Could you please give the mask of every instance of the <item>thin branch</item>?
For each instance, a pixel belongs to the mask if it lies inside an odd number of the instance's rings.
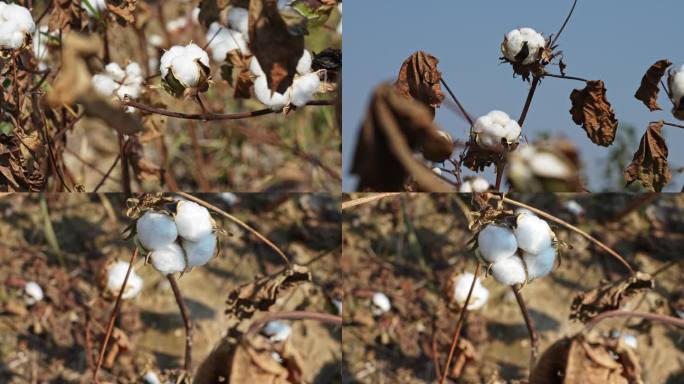
[[[564,79],[581,81],[582,82],[588,82],[588,80],[583,78],[573,76],[561,75],[551,73],[547,72],[544,72],[543,77],[548,77]]]
[[[523,297],[520,291],[520,287],[512,286],[510,287],[514,293],[522,314],[524,318],[530,339],[531,345],[530,359],[529,366],[529,370],[530,376],[533,369],[536,361],[539,355],[539,339],[535,324],[529,312]]]
[[[466,317],[467,311],[467,307],[469,303],[478,276],[481,268],[481,264],[479,262],[476,267],[469,291],[464,304],[461,309],[459,317],[452,337],[452,341],[449,353],[440,380],[439,384],[444,384],[449,373],[449,369],[458,341],[461,329]]]
[[[683,125],[662,121],[662,122],[664,125],[679,128],[684,128],[684,125]]]
[[[212,210],[227,218],[253,234],[258,238],[272,248],[289,266],[290,262],[287,256],[273,243],[269,239],[262,235],[257,231],[253,228],[236,217],[205,201],[189,194],[184,192],[179,191],[177,194],[189,200],[191,200]]]
[[[441,82],[445,87],[447,91],[457,105],[461,112],[467,120],[471,127],[474,123],[474,121],[457,98],[448,85],[444,79],[445,78],[441,78],[440,80]]]
[[[339,326],[341,326],[344,319],[340,316],[324,313],[301,311],[286,311],[288,312],[283,312],[268,314],[252,323],[248,330],[247,334],[252,334],[258,331],[268,322],[276,320],[314,320]]]
[[[187,373],[191,373],[192,364],[192,360],[193,328],[192,322],[188,314],[188,310],[176,280],[172,274],[168,274],[167,277],[172,289],[183,319],[185,327],[186,337],[185,350],[184,369]]]
[[[585,329],[586,332],[591,331],[598,323],[607,318],[620,317],[636,317],[656,321],[663,322],[680,328],[684,328],[684,319],[655,313],[632,311],[612,310],[614,311],[607,311],[600,314],[586,324]]]
[[[561,35],[563,31],[570,19],[573,13],[577,3],[577,0],[574,0],[572,7],[565,20],[558,32],[548,46],[552,48]]]
[[[342,205],[342,210],[348,209],[356,206],[361,205],[377,200],[402,194],[398,192],[391,192],[389,193],[379,193],[373,194],[369,196],[359,198],[343,202]]]
[[[526,101],[518,121],[519,126],[522,128],[530,107],[534,95],[538,85],[540,81],[540,77],[534,77],[533,81],[530,88]]]

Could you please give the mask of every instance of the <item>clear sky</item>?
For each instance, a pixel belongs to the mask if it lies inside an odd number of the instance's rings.
[[[501,41],[505,33],[517,27],[532,27],[546,36],[557,31],[573,2],[569,0],[464,1],[442,0],[349,0],[344,3],[343,165],[345,177],[343,186],[345,191],[352,191],[357,183],[349,174],[357,133],[365,112],[371,91],[381,81],[394,81],[403,60],[419,49],[437,56],[444,78],[474,118],[496,108],[518,118],[530,85],[512,77],[511,65],[499,63]],[[568,74],[590,79],[602,79],[606,85],[608,97],[621,124],[630,124],[637,128],[637,140],[630,149],[630,160],[649,121],[662,119],[677,122],[669,112],[671,105],[662,91],[659,101],[664,111],[652,113],[633,96],[646,69],[657,60],[666,58],[671,60],[677,68],[684,64],[684,22],[684,0],[637,1],[619,0],[579,0],[576,10],[558,43],[563,52]],[[572,89],[585,87],[583,83],[569,80],[546,78],[538,89],[523,131],[531,141],[544,132],[556,136],[563,135],[573,140],[579,147],[592,192],[607,189],[602,170],[610,150],[591,144],[582,128],[574,124],[569,113],[571,105],[569,98]],[[468,125],[444,104],[437,112],[436,123],[457,139],[467,139]],[[672,170],[684,166],[684,130],[665,127],[670,152],[669,159]],[[667,190],[678,191],[684,178],[676,175]],[[626,136],[627,130],[618,129],[618,140]],[[492,172],[484,175],[493,183]],[[558,73],[556,66],[549,69]]]

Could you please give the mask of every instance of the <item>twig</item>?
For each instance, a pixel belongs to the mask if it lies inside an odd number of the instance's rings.
[[[463,106],[452,91],[444,79],[445,78],[441,78],[440,80],[441,82],[445,87],[447,91],[457,105],[461,112],[467,120],[471,127],[474,123],[474,122]]]
[[[564,79],[581,81],[582,82],[588,82],[588,80],[583,78],[573,76],[561,75],[551,73],[547,72],[544,72],[543,77],[548,77]]]
[[[172,274],[168,274],[167,277],[172,289],[183,319],[185,327],[186,337],[185,350],[184,369],[189,375],[191,371],[192,361],[191,354],[192,356],[193,331],[193,324],[188,314],[188,310],[176,280]]]
[[[530,376],[533,369],[539,353],[539,340],[534,321],[530,315],[522,294],[520,292],[520,287],[512,286],[510,287],[514,293],[522,314],[524,318],[527,329],[529,334],[531,344],[530,361],[529,366],[529,370]]]
[[[615,310],[611,311],[607,311],[600,314],[585,325],[585,332],[589,332],[601,321],[608,318],[617,317],[637,317],[666,323],[680,328],[684,328],[684,319],[674,317],[656,313],[632,311]]]
[[[501,161],[497,161],[496,164],[496,173],[495,188],[498,192],[500,190],[501,184],[503,177],[503,172],[505,168],[505,162]]]
[[[109,341],[114,325],[117,316],[122,302],[122,296],[126,287],[130,273],[138,255],[138,248],[136,248],[133,253],[129,262],[129,265],[124,280],[116,299],[114,307],[111,312],[106,331],[102,344],[101,344],[97,362],[93,374],[93,381],[98,384],[97,374],[103,362],[107,345]]]
[[[252,323],[248,330],[247,334],[252,334],[258,331],[268,322],[276,320],[313,320],[336,325],[341,326],[343,321],[342,317],[326,313],[322,313],[303,311],[286,311],[288,312],[283,312],[268,314]]]
[[[342,210],[352,208],[356,206],[361,205],[377,200],[387,197],[400,195],[402,193],[396,192],[389,193],[379,193],[373,194],[369,196],[359,198],[347,201],[342,203]]]
[[[577,0],[574,0],[573,4],[570,11],[567,16],[558,32],[550,43],[548,47],[552,47],[559,38],[570,19],[573,13],[577,3]]]
[[[539,83],[540,79],[539,77],[534,77],[524,106],[518,121],[519,126],[522,128],[528,112],[534,95],[537,87]]]
[[[110,167],[93,191],[93,193],[97,193],[99,189],[110,176],[111,173],[117,165],[119,161],[121,158],[121,154],[119,153]]]
[[[669,126],[679,128],[684,128],[684,125],[683,125],[661,121],[663,124]]]
[[[458,341],[461,329],[467,313],[467,307],[469,303],[478,276],[480,271],[481,265],[479,262],[476,267],[469,291],[464,304],[461,309],[459,317],[452,337],[452,341],[449,353],[442,374],[440,381],[440,384],[444,384],[448,375],[450,366]]]
[[[227,218],[253,234],[258,238],[272,248],[289,266],[290,262],[287,256],[273,243],[268,239],[253,228],[236,217],[205,201],[189,194],[184,192],[179,191],[177,194],[189,200],[191,200],[212,210]]]

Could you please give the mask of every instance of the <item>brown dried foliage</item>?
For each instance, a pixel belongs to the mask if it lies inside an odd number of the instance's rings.
[[[628,186],[638,180],[645,189],[658,192],[662,191],[663,187],[668,184],[672,177],[672,175],[667,162],[668,150],[667,144],[662,134],[663,122],[653,122],[649,126],[646,132],[641,139],[639,148],[634,155],[632,162],[623,173]]]
[[[642,101],[649,109],[651,111],[662,110],[661,106],[657,102],[659,91],[660,82],[667,69],[672,63],[666,59],[658,61],[651,66],[649,68],[643,77],[640,86],[635,94],[635,98]]]
[[[586,323],[591,320],[599,314],[606,311],[619,309],[626,299],[637,293],[654,288],[654,282],[651,276],[641,272],[637,273],[625,279],[612,282],[606,283],[595,289],[587,292],[581,293],[574,298],[571,307],[572,312],[569,319],[576,319]]]
[[[430,108],[434,117],[435,111],[441,104],[445,97],[441,90],[441,73],[437,68],[439,60],[435,57],[422,51],[418,51],[413,54],[403,62],[395,85],[404,96],[413,98],[421,102]]]
[[[614,141],[618,123],[611,105],[606,98],[606,90],[603,81],[599,80],[587,81],[587,86],[581,90],[576,89],[572,91],[570,98],[572,102],[572,107],[570,111],[573,121],[578,125],[583,127],[591,141],[602,146],[609,146]]]

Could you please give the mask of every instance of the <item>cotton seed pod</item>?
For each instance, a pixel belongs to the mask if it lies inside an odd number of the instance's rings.
[[[287,324],[283,322],[279,321],[270,321],[262,328],[261,332],[268,337],[271,342],[282,342],[286,340],[290,337],[292,332],[292,328]]]
[[[165,275],[171,274],[184,271],[186,268],[185,256],[182,248],[176,243],[171,243],[150,253],[150,259],[153,267],[161,273]]]
[[[28,281],[24,287],[25,299],[26,304],[30,306],[35,304],[43,300],[44,294],[43,290],[39,284],[32,281]]]
[[[35,32],[35,23],[31,14],[27,8],[14,4],[10,4],[0,1],[0,49],[17,49],[22,47],[26,42],[27,37]]]
[[[673,104],[672,115],[673,113],[674,117],[680,120],[684,120],[684,64],[679,70],[670,73],[668,80],[668,86],[671,93]]]
[[[477,119],[473,125],[472,131],[476,136],[476,141],[479,146],[484,149],[497,152],[502,152],[505,148],[502,144],[503,141],[509,146],[518,143],[521,132],[521,129],[516,120],[510,118],[505,112],[495,110]]]
[[[213,223],[209,211],[204,207],[192,201],[179,201],[176,210],[175,221],[178,231],[178,235],[185,240],[194,241],[199,241],[213,232]]]
[[[499,260],[492,265],[490,270],[493,277],[500,283],[506,285],[523,284],[526,280],[525,268],[521,259],[516,256],[509,257]]]
[[[475,278],[475,283],[467,309],[470,310],[476,310],[482,308],[486,303],[489,296],[489,292],[482,284],[479,278],[477,278],[471,273],[463,273],[453,278],[453,294],[452,299],[461,307],[464,305],[474,278]]]
[[[511,31],[506,35],[501,46],[501,50],[503,54],[509,61],[525,65],[529,65],[535,63],[541,58],[541,54],[546,44],[545,37],[531,28],[519,28]]]
[[[172,217],[168,215],[156,212],[148,211],[137,220],[136,225],[137,238],[141,245],[148,251],[159,249],[172,243],[176,240],[178,233],[176,225]]]
[[[391,310],[391,303],[388,297],[384,293],[380,292],[375,292],[372,296],[372,302],[375,308],[374,308],[373,312],[377,317],[383,313],[387,312]]]
[[[513,231],[515,235],[517,242],[519,248],[528,253],[537,254],[551,245],[553,238],[553,233],[550,227],[546,221],[534,215],[524,213],[517,216],[516,221],[516,226]]]
[[[127,271],[129,266],[129,262],[117,261],[108,267],[107,272],[106,288],[108,292],[114,296],[118,295],[124,282]],[[131,270],[126,286],[122,295],[122,299],[131,299],[137,296],[143,288],[143,280],[136,272],[134,266]]]
[[[201,48],[195,44],[192,43],[185,46],[174,46],[163,54],[160,61],[160,69],[165,89],[174,96],[179,97],[185,94],[186,89],[190,88],[200,92],[205,92],[208,88],[210,71],[208,54]]]
[[[215,234],[211,233],[197,241],[183,240],[182,245],[183,248],[187,257],[188,268],[205,265],[215,254],[217,247],[217,238]]]
[[[467,178],[465,179],[459,188],[459,193],[471,193],[476,192],[480,193],[485,192],[489,189],[490,186],[486,179],[479,177]]]
[[[553,245],[542,250],[537,254],[527,253],[529,252],[523,252],[523,259],[527,267],[528,279],[531,280],[545,276],[551,272],[555,264],[556,254],[556,249]]]
[[[512,230],[508,228],[494,224],[489,224],[478,233],[478,253],[486,262],[494,263],[502,259],[510,257],[516,253],[518,246],[516,239]]]

